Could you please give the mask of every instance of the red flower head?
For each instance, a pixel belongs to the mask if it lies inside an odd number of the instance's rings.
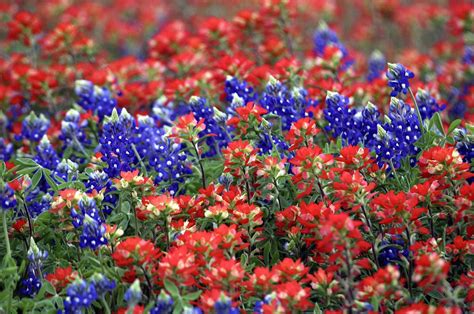
[[[202,118],[198,121],[194,118],[194,113],[189,113],[189,114],[179,117],[175,123],[172,129],[170,137],[174,137],[178,143],[185,141],[191,142],[196,144],[199,139],[199,133],[205,129],[206,127],[204,123],[204,119]]]
[[[358,285],[358,300],[365,302],[370,302],[376,298],[380,300],[387,299],[391,298],[396,300],[402,297],[402,292],[400,289],[400,281],[399,283],[400,274],[399,270],[395,266],[390,265],[385,268],[380,269],[372,276],[367,277],[360,281]]]
[[[353,209],[357,209],[356,204],[360,205],[361,203],[370,198],[370,192],[376,187],[374,182],[368,183],[365,181],[363,175],[358,171],[343,171],[332,183],[332,188],[334,189],[334,193],[337,199],[341,201],[342,206],[348,208],[353,207]]]
[[[442,148],[444,147],[433,147],[423,152],[423,153],[419,160],[420,169],[423,176],[444,181],[447,179],[458,180],[466,179],[474,176],[474,174],[469,172],[469,164],[463,162],[462,157],[456,149],[452,147]]]
[[[399,192],[397,195],[394,191],[390,191],[385,194],[380,194],[374,198],[370,204],[377,217],[381,219],[380,224],[402,223],[407,224],[408,222],[417,220],[427,209],[416,207],[418,203],[417,197],[412,197],[404,192]]]
[[[276,286],[276,291],[277,297],[281,302],[284,307],[288,310],[290,309],[295,310],[295,309],[303,311],[309,309],[313,305],[310,300],[310,288],[303,288],[298,282],[294,281],[283,283]]]
[[[290,258],[285,258],[279,263],[274,266],[272,270],[274,272],[280,277],[280,282],[287,282],[295,280],[296,281],[301,282],[309,270],[309,268],[307,267],[299,260],[294,261]]]
[[[63,268],[60,267],[56,268],[55,272],[50,274],[45,275],[45,279],[48,281],[54,286],[56,291],[60,291],[64,288],[70,283],[74,281],[74,280],[78,275],[79,274],[75,271],[73,272],[72,268],[73,267],[70,266]]]
[[[128,267],[134,265],[138,265],[142,266],[146,264],[154,262],[159,257],[160,253],[159,249],[155,248],[154,244],[150,241],[142,239],[138,237],[130,237],[123,241],[118,244],[112,256],[117,266],[122,267]]]
[[[210,268],[206,270],[205,275],[201,278],[203,284],[210,287],[218,289],[223,289],[229,292],[234,287],[238,287],[240,286],[245,274],[245,272],[242,268],[240,261],[234,259],[230,260],[219,259],[213,263],[209,266]],[[235,289],[236,293],[238,293],[238,289]]]
[[[450,264],[436,253],[432,252],[418,255],[415,260],[415,267],[413,275],[413,281],[417,283],[419,287],[423,288],[429,291],[436,287],[437,285],[441,285],[443,280],[447,279],[447,275],[450,268]]]
[[[163,257],[159,263],[157,273],[159,280],[164,280],[165,278],[174,282],[178,286],[186,286],[190,287],[195,285],[197,276],[199,272],[198,269],[198,265],[196,262],[196,255],[185,246],[178,247],[175,247],[170,250],[167,255]]]
[[[371,158],[369,149],[358,146],[347,146],[340,149],[340,156],[336,158],[336,162],[337,161],[341,168],[347,168],[360,170],[361,168],[365,168],[371,165],[373,162]]]
[[[336,293],[339,288],[338,282],[334,280],[334,273],[325,270],[321,268],[319,268],[316,273],[307,275],[310,282],[311,286],[314,290],[318,290],[324,294],[331,294]]]
[[[263,119],[261,116],[267,113],[267,110],[251,102],[250,102],[245,106],[239,107],[236,109],[237,115],[231,118],[227,121],[227,125],[237,128],[236,132],[240,135],[246,135],[251,131],[255,132],[257,128],[259,128],[261,123]]]
[[[286,158],[282,159],[280,159],[274,156],[266,156],[262,163],[261,162],[261,166],[257,171],[257,175],[266,178],[277,179],[285,175],[286,173],[286,169],[285,165],[286,161]]]
[[[291,145],[289,149],[291,151],[300,148],[304,146],[306,147],[313,146],[314,142],[314,137],[321,131],[317,128],[315,119],[307,117],[300,119],[293,123],[285,138]]]
[[[31,45],[33,37],[41,32],[41,25],[40,21],[37,16],[25,11],[20,11],[14,15],[12,20],[8,24],[8,40],[18,40],[27,46]]]
[[[175,199],[168,194],[163,194],[158,196],[146,196],[142,198],[142,202],[143,212],[155,217],[167,217],[170,215],[175,215],[180,213],[181,211],[179,204],[175,200]]]
[[[240,174],[244,171],[244,175],[248,175],[248,168],[252,167],[257,165],[257,153],[258,149],[253,148],[248,141],[237,140],[228,144],[227,148],[222,150],[225,159],[224,168],[224,172],[231,172],[232,175],[237,177],[242,175]]]

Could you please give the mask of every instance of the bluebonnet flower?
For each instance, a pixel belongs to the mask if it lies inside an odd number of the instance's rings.
[[[390,264],[395,264],[400,261],[402,256],[408,258],[409,254],[409,251],[404,240],[400,236],[396,236],[389,239],[390,240],[385,240],[381,241],[380,246],[383,247],[379,252],[379,254],[377,258],[380,266],[384,267]]]
[[[222,292],[219,298],[215,303],[214,305],[214,309],[216,314],[237,314],[241,312],[238,308],[232,307],[232,303],[230,298],[223,293]]]
[[[174,302],[170,295],[169,295],[163,290],[162,290],[159,295],[157,299],[154,307],[150,310],[150,314],[168,314],[172,313],[173,309]]]
[[[391,63],[388,63],[388,70],[386,73],[388,80],[388,86],[392,87],[391,97],[397,97],[400,93],[407,94],[408,90],[410,86],[409,79],[414,78],[414,73],[409,70],[399,63],[395,64]]]
[[[26,189],[25,194],[25,200],[27,204],[27,209],[29,213],[32,218],[36,218],[38,216],[42,213],[49,210],[52,202],[52,196],[55,192],[51,190],[46,191],[50,185],[43,179],[35,189],[31,189],[31,186]]]
[[[370,83],[371,82],[376,79],[381,77],[381,74],[385,71],[386,65],[386,60],[383,54],[379,51],[374,51],[371,55],[368,61],[368,70],[367,79]]]
[[[79,313],[83,313],[83,311],[91,306],[93,302],[97,300],[98,296],[95,287],[93,283],[88,283],[82,279],[78,279],[69,285],[66,290],[67,295],[64,301],[64,305],[65,313],[69,313],[74,314]]]
[[[315,104],[314,100],[307,98],[307,92],[301,88],[296,88],[291,91],[283,84],[271,76],[270,79],[266,86],[265,90],[259,100],[259,104],[271,114],[281,117],[282,127],[283,130],[289,130],[292,123],[305,116],[305,111],[307,107]]]
[[[50,125],[50,121],[41,113],[38,117],[33,111],[23,120],[22,127],[22,136],[28,140],[36,142],[40,141],[46,133]]]
[[[98,115],[99,119],[102,120],[106,116],[110,115],[115,107],[117,106],[117,100],[113,98],[110,91],[106,88],[101,88],[97,86],[94,86],[92,82],[84,80],[77,80],[75,84],[75,92],[78,97],[77,103],[83,108],[87,111],[91,110],[93,112]]]
[[[132,139],[135,126],[135,122],[132,116],[124,109],[121,110],[120,116],[115,108],[110,116],[105,118],[103,126],[102,134],[99,140],[101,145],[100,150],[103,155],[102,160],[106,162],[109,165],[103,170],[111,177],[115,177],[119,175],[121,171],[130,171],[136,162],[136,158],[132,146]]]
[[[369,102],[362,110],[357,112],[354,117],[358,121],[355,125],[359,126],[362,137],[360,141],[364,146],[372,150],[373,150],[377,142],[378,127],[381,123],[380,118],[380,113],[375,105]]]
[[[52,200],[52,196],[48,193],[44,193],[39,200],[34,200],[30,203],[28,205],[28,210],[32,218],[36,218],[38,216],[42,213],[48,211],[51,207]]]
[[[337,34],[333,31],[324,23],[320,23],[320,24],[313,36],[314,52],[318,55],[323,55],[326,47],[329,46],[336,46],[340,49],[344,56],[347,55],[347,50],[344,46],[339,40]]]
[[[448,112],[450,118],[452,119],[463,118],[467,110],[467,105],[465,100],[465,96],[467,92],[467,88],[462,88],[460,89],[453,87],[450,92],[447,98],[447,103],[450,104]]]
[[[96,291],[97,294],[99,298],[103,297],[107,292],[110,292],[114,290],[116,286],[116,282],[112,279],[110,279],[101,274],[97,273],[95,273],[91,278],[91,283],[93,283],[95,287]]]
[[[358,112],[354,109],[349,107],[349,98],[334,92],[328,92],[326,99],[326,109],[324,109],[324,115],[328,123],[325,129],[333,134],[334,137],[341,137],[345,145],[356,145],[361,139],[362,135],[358,121],[355,116]]]
[[[59,163],[59,159],[57,154],[46,135],[44,135],[36,149],[37,154],[34,157],[34,161],[43,167],[52,170],[56,169],[56,168]]]
[[[34,297],[38,292],[42,286],[40,274],[43,263],[48,257],[48,252],[44,250],[40,250],[36,244],[33,238],[31,236],[30,241],[30,246],[27,253],[27,257],[29,264],[27,270],[26,278],[22,279],[20,283],[20,287],[19,291],[22,296],[30,297]]]
[[[259,314],[263,313],[263,305],[265,304],[269,304],[274,300],[276,299],[276,293],[274,292],[270,294],[267,294],[262,301],[257,301],[255,304],[253,313]]]
[[[438,104],[435,98],[431,96],[430,95],[429,93],[425,91],[420,89],[417,93],[416,96],[418,107],[420,111],[421,116],[423,120],[428,119],[429,119],[437,112],[441,111],[445,109],[446,105],[440,106]]]
[[[209,106],[204,98],[194,96],[190,99],[189,103],[191,110],[198,121],[203,118],[205,122],[206,128],[198,134],[200,138],[208,136],[205,141],[209,149],[201,155],[204,157],[210,157],[214,156],[224,148],[230,140],[225,129],[226,125],[225,124],[226,119],[224,115],[215,108]]]
[[[0,160],[7,161],[11,159],[13,152],[13,144],[11,143],[7,143],[5,139],[4,138],[0,138]]]
[[[185,152],[182,144],[176,144],[166,137],[164,136],[161,143],[157,144],[155,153],[151,158],[150,156],[149,164],[158,172],[154,180],[156,184],[169,184],[165,189],[170,192],[171,195],[175,195],[178,192],[180,183],[184,182],[185,177],[193,173],[186,160],[188,156]]]
[[[458,151],[463,157],[464,162],[470,163],[473,161],[474,157],[474,136],[468,134],[465,129],[457,129],[453,132],[456,142],[456,148]]]
[[[289,146],[285,140],[275,135],[271,134],[265,133],[260,133],[260,137],[258,141],[256,146],[259,148],[259,154],[266,154],[270,153],[273,149],[275,149],[282,154],[286,154],[290,153],[288,150]]]
[[[58,138],[64,142],[64,149],[69,148],[75,151],[79,151],[85,155],[87,155],[83,145],[90,143],[90,142],[87,138],[85,129],[87,125],[87,121],[80,123],[80,113],[74,109],[70,109],[61,123],[61,133]]]
[[[175,114],[173,109],[170,103],[170,106],[166,106],[167,97],[163,96],[162,96],[159,98],[153,103],[152,108],[152,112],[151,114],[154,119],[155,120],[163,124],[168,125],[172,125],[175,117],[174,114]]]
[[[462,62],[465,64],[470,65],[474,64],[474,46],[466,46],[465,49],[464,56],[463,54]]]
[[[107,244],[107,240],[105,236],[106,229],[104,225],[99,222],[95,219],[91,218],[87,213],[83,220],[83,228],[82,233],[80,237],[80,247],[85,248],[89,247],[90,249],[94,250],[103,245]]]
[[[42,286],[41,279],[36,274],[34,269],[29,268],[27,273],[26,278],[22,279],[20,283],[20,287],[19,292],[22,296],[32,298],[38,293]]]
[[[27,257],[30,263],[30,265],[34,268],[39,269],[42,267],[43,263],[47,258],[49,253],[45,250],[40,250],[36,244],[33,238],[31,236],[30,241],[30,246],[27,253]]]
[[[67,182],[70,181],[77,179],[77,176],[78,164],[68,159],[68,160],[63,159],[57,166],[55,171],[53,171],[54,177],[58,176],[58,177]]]
[[[154,154],[156,145],[157,145],[161,142],[163,134],[163,130],[156,127],[155,121],[152,117],[139,115],[138,118],[138,125],[134,131],[134,135],[132,141],[138,153],[142,160],[147,160]]]
[[[142,291],[140,287],[140,282],[137,278],[127,290],[124,295],[124,298],[127,303],[129,307],[132,307],[139,303],[142,297]]]
[[[230,104],[232,103],[236,95],[241,98],[243,102],[241,106],[245,106],[248,102],[255,101],[258,95],[250,85],[244,80],[240,81],[235,77],[228,76],[226,79],[225,85],[226,101]]]
[[[185,177],[193,172],[186,163],[188,155],[185,151],[185,146],[181,144],[176,144],[167,137],[163,128],[158,128],[154,119],[149,116],[138,116],[138,125],[134,130],[130,141],[135,145],[138,154],[142,160],[147,162],[147,166],[154,169],[157,173],[155,177],[155,183],[164,186],[164,190],[168,191],[173,195],[177,193],[180,183],[184,182]]]
[[[15,195],[13,189],[6,183],[0,180],[0,202],[1,210],[3,211],[7,211],[13,208],[15,208],[17,203]]]
[[[103,171],[99,170],[95,170],[87,174],[89,175],[85,185],[89,193],[95,190],[98,192],[105,190],[104,198],[102,204],[102,210],[105,215],[110,215],[118,200],[118,195],[113,191],[117,191],[113,184],[108,175]]]
[[[401,164],[401,160],[410,155],[410,164],[414,165],[416,161],[415,157],[419,150],[414,144],[421,136],[421,131],[419,127],[418,117],[413,109],[401,100],[392,97],[388,116],[385,118],[389,121],[381,126],[379,124],[378,140],[375,149],[377,155],[377,159],[380,165],[386,162],[392,162],[395,168],[399,168]]]
[[[81,226],[86,215],[88,216],[100,224],[103,222],[101,218],[94,199],[88,196],[83,196],[78,202],[79,213],[75,209],[71,209],[71,213],[72,223],[75,228],[77,228]]]

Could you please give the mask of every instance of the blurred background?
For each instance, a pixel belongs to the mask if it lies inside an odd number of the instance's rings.
[[[169,21],[180,20],[186,24],[190,33],[196,32],[208,17],[219,17],[233,24],[242,12],[262,12],[262,8],[278,7],[281,2],[287,3],[290,15],[288,31],[302,34],[295,46],[303,49],[311,46],[313,34],[321,21],[325,21],[340,37],[342,42],[350,48],[367,53],[379,48],[388,58],[407,48],[414,48],[421,52],[428,52],[437,43],[456,35],[454,31],[457,26],[450,18],[450,10],[458,10],[461,15],[467,10],[460,4],[465,3],[466,7],[472,6],[472,1],[454,0],[297,0],[280,1],[270,0],[244,0],[236,1],[214,0],[139,0],[19,0],[15,1],[7,0],[0,3],[1,21],[6,22],[16,12],[22,10],[38,13],[44,30],[53,29],[59,22],[73,22],[85,35],[94,40],[94,44],[104,48],[114,57],[131,54],[138,55],[145,53],[146,42],[161,30]],[[6,27],[1,27],[0,35],[5,35]]]

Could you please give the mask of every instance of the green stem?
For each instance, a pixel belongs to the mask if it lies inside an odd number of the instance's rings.
[[[275,187],[277,195],[277,199],[279,207],[279,210],[282,211],[283,211],[282,204],[280,196],[280,194],[277,181],[275,178],[273,180]]]
[[[104,307],[104,313],[107,314],[111,314],[111,311],[109,306],[106,300],[105,301],[105,296],[102,296],[101,301],[101,302]]]
[[[422,134],[425,133],[424,124],[423,126],[423,121],[419,108],[418,104],[411,88],[409,87],[408,89],[411,97],[413,101],[415,106],[415,110],[419,121],[420,127],[420,131],[421,129]]]
[[[396,170],[391,159],[390,158],[389,163],[391,167],[391,170],[394,175],[396,179],[396,180],[401,188],[402,188],[402,185],[400,179]]]
[[[3,211],[2,220],[3,225],[3,229],[6,245],[6,256],[11,256],[11,249],[8,235],[7,220],[7,212],[5,211]]]
[[[407,240],[409,255],[408,257],[409,267],[407,274],[407,283],[410,296],[411,300],[413,298],[412,281],[412,260],[411,255],[412,255],[410,250],[411,244],[411,234],[407,225],[406,228],[406,232]]]
[[[206,186],[206,180],[205,175],[204,168],[202,164],[202,160],[200,156],[199,151],[195,142],[193,141],[191,141],[191,143],[195,152],[197,158],[201,173],[202,185],[202,186],[205,190]]]
[[[135,144],[131,143],[133,144],[131,145],[135,155],[139,161],[140,165],[141,165],[142,169],[143,172],[146,177],[148,176],[147,170],[145,165],[136,148]]]

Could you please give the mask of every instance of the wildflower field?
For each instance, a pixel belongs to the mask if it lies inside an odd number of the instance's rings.
[[[1,1],[0,7],[0,313],[216,313],[362,313],[459,314],[474,311],[474,3],[461,0],[246,0],[242,1],[88,0]]]

